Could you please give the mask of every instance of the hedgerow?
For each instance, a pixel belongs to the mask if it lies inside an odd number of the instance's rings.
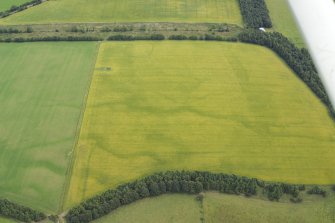
[[[25,222],[33,222],[31,221],[37,222],[45,219],[46,215],[41,212],[22,206],[5,199],[0,199],[0,215],[6,217],[16,219]]]
[[[49,36],[47,37],[18,37],[10,38],[0,39],[0,42],[32,42],[47,41],[45,42],[52,41],[99,41],[103,40],[102,38],[91,36]]]
[[[11,8],[3,12],[0,12],[0,18],[3,18],[8,16],[14,13],[22,11],[32,6],[34,6],[42,3],[44,1],[42,0],[33,0],[22,4],[18,6],[13,5]]]
[[[108,40],[117,41],[126,41],[143,40],[164,40],[165,38],[165,36],[161,34],[153,34],[145,36],[128,35],[124,35],[121,34],[117,35],[113,35],[109,37],[108,36]]]
[[[299,192],[299,186],[295,185],[266,183],[254,178],[242,177],[234,175],[194,171],[169,171],[167,172],[154,174],[143,179],[122,185],[113,190],[109,190],[100,195],[94,197],[83,202],[79,205],[71,209],[66,216],[67,223],[86,223],[103,216],[120,207],[144,198],[156,196],[168,193],[175,193],[198,194],[204,191],[217,191],[223,193],[250,196],[256,195],[258,189],[262,189],[270,200],[279,200],[283,193],[290,194],[295,198]]]

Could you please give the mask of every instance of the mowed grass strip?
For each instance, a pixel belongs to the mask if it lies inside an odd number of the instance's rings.
[[[30,1],[28,0],[1,0],[0,3],[0,12],[5,11],[9,9],[13,6],[16,5],[14,6],[18,6],[24,3]]]
[[[154,198],[150,198],[139,201],[129,205],[125,207],[120,208],[111,214],[98,220],[94,221],[94,223],[111,223],[109,222],[118,223],[130,222],[145,223],[155,223],[159,222],[162,223],[193,223],[200,222],[200,203],[196,201],[195,196],[185,195],[164,195]]]
[[[84,22],[212,22],[229,23],[241,25],[242,21],[237,0],[147,0],[115,0],[111,1],[101,0],[57,0],[53,1],[49,1],[1,20],[0,22],[8,24],[53,23]]]
[[[154,42],[139,42],[125,42],[103,43],[100,49],[85,113],[79,141],[76,150],[76,157],[66,206],[70,206],[97,193],[155,172],[167,170],[204,170],[239,174],[267,180],[281,181],[293,183],[305,183],[326,184],[335,182],[334,170],[335,148],[335,124],[329,117],[325,107],[315,96],[273,52],[263,47],[238,43],[214,42],[178,42],[174,41]]]
[[[1,57],[0,66],[0,105],[1,109],[0,118],[0,197],[6,198],[26,206],[49,212],[57,212],[64,184],[67,167],[75,141],[80,116],[83,106],[94,64],[98,44],[92,43],[34,43],[12,44],[0,44],[0,53]]]
[[[283,34],[296,44],[299,47],[303,47],[305,46],[304,41],[294,17],[293,13],[290,8],[288,0],[265,0],[266,3],[269,10],[271,19],[273,24],[273,28],[274,30]]]

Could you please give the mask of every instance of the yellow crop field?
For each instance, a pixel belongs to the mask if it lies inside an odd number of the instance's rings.
[[[101,44],[93,78],[78,144],[76,149],[74,166],[66,203],[67,208],[94,194],[155,172],[167,170],[204,170],[231,173],[259,178],[264,180],[303,183],[327,184],[335,182],[335,125],[328,115],[324,106],[315,96],[273,52],[265,48],[253,45],[237,43],[217,42],[166,41],[160,42],[139,41],[135,42],[107,42]]]

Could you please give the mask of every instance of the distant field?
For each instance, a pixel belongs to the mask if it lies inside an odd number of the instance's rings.
[[[90,91],[79,141],[76,151],[76,157],[66,206],[70,206],[98,192],[158,171],[174,169],[194,169],[233,173],[277,181],[326,184],[335,182],[334,168],[335,150],[335,125],[329,117],[325,108],[311,92],[272,51],[259,46],[236,43],[214,42],[185,42],[166,41],[162,42],[126,42],[102,43]]]
[[[1,0],[0,3],[0,12],[10,9],[13,5],[16,5],[17,6],[29,1],[30,0]]]
[[[312,196],[302,203],[298,204],[283,202],[273,202],[266,200],[262,200],[258,198],[248,198],[241,196],[220,194],[218,193],[206,193],[203,203],[203,216],[206,223],[241,223],[246,222],[269,223],[295,223],[299,222],[310,223],[322,222],[323,223],[332,223],[335,219],[335,200],[333,195],[325,199],[317,196]],[[113,212],[107,216],[93,222],[98,223],[107,223],[111,222],[116,223],[130,222],[145,223],[165,222],[168,223],[172,222],[201,223],[200,219],[201,215],[200,213],[201,209],[200,203],[195,200],[195,196],[187,195],[166,195],[158,197],[146,199],[121,208]]]
[[[314,223],[318,222],[327,223],[333,223],[335,220],[335,200],[333,195],[325,199],[317,196],[313,196],[309,199],[300,204],[271,202],[254,198],[247,198],[239,196],[213,193],[206,193],[204,203],[205,223],[220,223],[224,222],[235,223],[247,222],[270,223],[296,223],[300,222],[307,223]]]
[[[270,16],[273,23],[273,27],[276,31],[280,32],[286,36],[298,46],[300,47],[304,47],[304,41],[296,23],[295,20],[294,16],[291,10],[289,5],[288,0],[266,0],[266,3],[268,8],[270,12]]]
[[[86,22],[175,22],[217,22],[237,24],[242,24],[242,21],[237,0],[147,0],[115,0],[111,1],[101,0],[55,0],[46,2],[40,5],[16,14],[7,18],[2,20],[3,23],[14,24],[41,23]]]
[[[94,62],[96,50],[96,43],[24,43],[20,44],[0,44],[0,53],[1,57],[0,66],[1,73],[0,86],[0,105],[1,109],[0,118],[0,179],[0,196],[33,208],[49,211],[56,212],[59,204],[64,183],[70,153],[73,148],[77,131],[77,127]]]
[[[185,195],[164,195],[159,197],[142,200],[127,206],[119,209],[115,211],[111,214],[105,217],[93,222],[98,223],[111,223],[109,222],[118,223],[132,222],[143,223],[158,223],[156,222],[165,223],[193,223],[200,222],[200,204],[195,200],[195,196]]]

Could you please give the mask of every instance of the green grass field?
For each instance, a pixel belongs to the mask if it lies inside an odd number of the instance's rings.
[[[265,0],[268,8],[270,12],[270,16],[273,23],[273,29],[283,34],[296,44],[299,47],[303,47],[305,46],[304,41],[296,23],[294,16],[291,10],[289,5],[288,0]]]
[[[10,9],[13,5],[16,5],[17,6],[29,1],[30,0],[1,0],[0,3],[0,12],[3,11]]]
[[[98,220],[94,221],[94,223],[111,223],[109,222],[118,223],[132,222],[155,223],[159,222],[162,223],[194,223],[199,222],[200,218],[200,203],[195,200],[195,196],[185,195],[163,195],[159,197],[146,199],[142,200],[121,208],[115,211],[111,214]]]
[[[0,223],[15,223],[15,221],[10,219],[0,217]]]
[[[174,41],[154,42],[143,42],[104,43],[101,46],[90,91],[79,141],[76,150],[76,158],[66,205],[71,206],[96,193],[158,171],[189,169],[223,172],[256,177],[263,179],[296,183],[311,183],[326,184],[335,182],[334,168],[335,150],[335,124],[329,117],[325,108],[313,94],[272,51],[259,46],[237,43],[215,42],[178,42]]]
[[[309,223],[315,223],[319,222],[326,223],[333,223],[335,220],[335,201],[334,194],[327,198],[323,198],[316,196],[311,196],[306,200],[299,204],[296,204],[288,202],[273,202],[265,200],[261,200],[256,198],[247,198],[240,196],[219,194],[215,193],[206,193],[204,203],[205,223],[220,223],[224,222],[235,223],[247,222],[270,223],[296,223],[300,222]]]
[[[151,222],[176,223],[180,222],[191,223],[201,222],[200,218],[203,216],[205,223],[241,223],[246,222],[269,223],[296,223],[300,222],[309,223],[314,223],[318,222],[327,223],[332,223],[335,219],[335,201],[334,194],[326,198],[321,198],[317,196],[311,196],[302,203],[296,204],[285,202],[273,202],[256,198],[247,198],[242,196],[230,195],[209,192],[205,194],[203,202],[203,208],[201,207],[200,202],[196,201],[195,196],[187,195],[164,195],[159,197],[146,199],[121,208],[113,212],[105,217],[95,221],[95,223],[107,223],[111,222],[116,223],[131,222],[144,223]]]
[[[217,22],[237,24],[242,24],[242,21],[238,4],[236,0],[146,0],[139,0],[135,1],[131,0],[115,0],[111,1],[101,0],[57,0],[46,2],[40,5],[16,14],[2,20],[2,23],[10,24],[45,23],[91,22]]]
[[[30,207],[46,211],[56,212],[60,201],[70,154],[74,146],[78,123],[94,64],[97,47],[97,43],[24,43],[20,44],[0,44],[0,53],[1,57],[0,66],[1,73],[0,86],[0,105],[1,109],[0,118],[0,179],[0,196]]]

